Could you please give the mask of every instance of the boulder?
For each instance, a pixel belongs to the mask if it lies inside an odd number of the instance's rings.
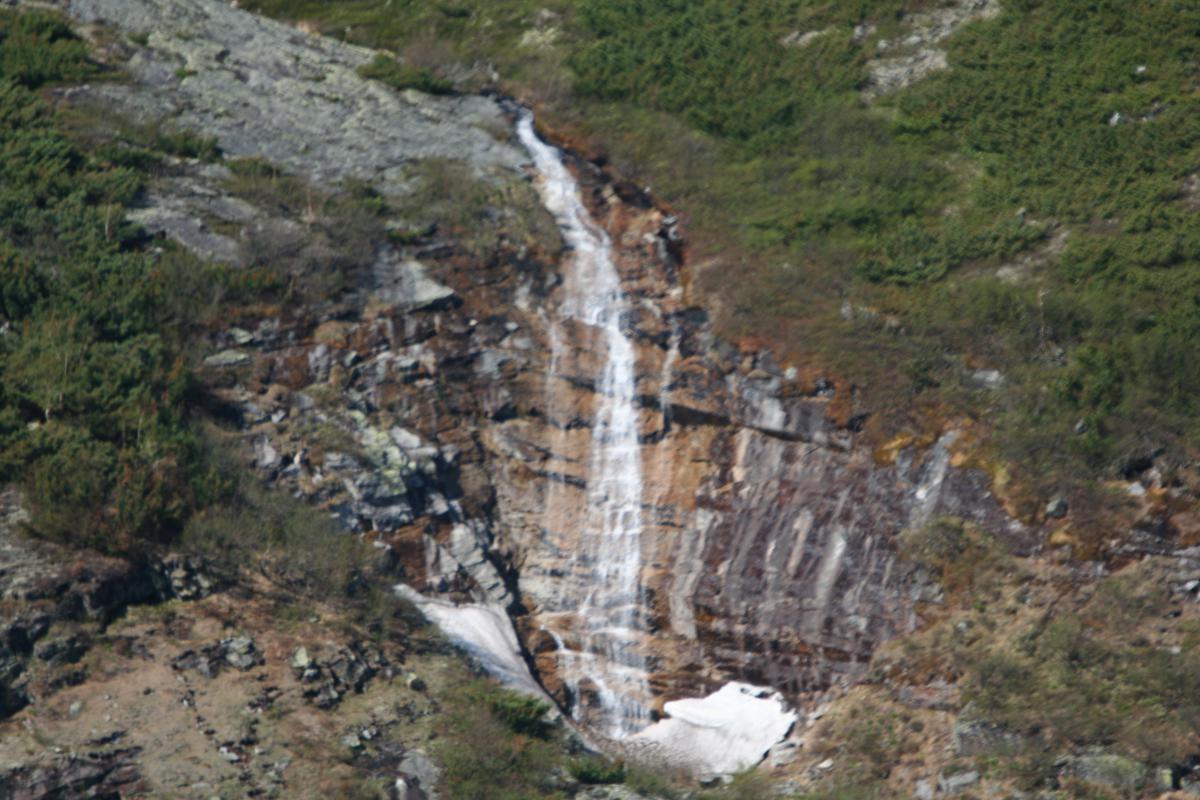
[[[250,360],[248,355],[237,350],[227,349],[207,357],[203,360],[206,366],[217,368],[226,368],[238,366],[246,363]]]
[[[974,719],[960,719],[955,722],[952,735],[954,750],[957,756],[967,756],[1010,753],[1019,748],[1023,739],[1018,735],[986,720]]]
[[[959,794],[974,786],[979,782],[980,776],[977,771],[969,771],[948,775],[944,774],[939,778],[938,785],[940,790],[947,795],[952,795]]]
[[[1062,770],[1063,774],[1083,781],[1113,788],[1129,797],[1145,786],[1150,777],[1148,767],[1131,759],[1115,754],[1100,753],[1079,756],[1068,759]]]
[[[290,666],[295,670],[304,671],[314,662],[309,655],[307,650],[304,646],[300,646],[293,654],[289,662]]]
[[[1066,516],[1069,509],[1067,500],[1061,496],[1056,496],[1045,506],[1045,515],[1049,518],[1060,519]]]

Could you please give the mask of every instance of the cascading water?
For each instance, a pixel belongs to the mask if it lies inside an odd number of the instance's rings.
[[[587,326],[591,347],[600,355],[602,366],[593,377],[596,403],[592,416],[585,510],[581,514],[580,548],[571,555],[572,570],[586,570],[590,588],[585,597],[561,597],[559,610],[573,622],[550,632],[559,645],[559,674],[577,697],[585,680],[598,695],[601,720],[587,720],[612,738],[626,737],[649,724],[648,692],[640,636],[641,626],[641,552],[643,480],[635,395],[635,349],[620,326],[629,307],[613,260],[611,238],[592,218],[582,200],[578,184],[564,164],[560,152],[537,137],[530,112],[522,112],[517,128],[519,138],[530,154],[539,176],[538,188],[545,206],[556,217],[569,251],[558,318],[550,322],[552,357],[546,392],[552,393],[575,363],[565,328],[569,320]],[[549,498],[548,517],[555,503],[579,502],[559,491]],[[576,716],[583,714],[582,704],[576,704]]]

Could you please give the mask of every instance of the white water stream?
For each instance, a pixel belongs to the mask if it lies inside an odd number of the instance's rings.
[[[539,140],[527,111],[519,119],[517,133],[533,159],[543,202],[558,221],[570,253],[564,271],[562,304],[546,329],[552,350],[546,388],[549,406],[571,405],[569,383],[581,379],[595,381],[586,456],[586,508],[579,508],[579,493],[555,483],[547,500],[546,519],[577,520],[578,532],[564,541],[577,543],[567,562],[574,580],[563,580],[546,628],[558,644],[558,673],[577,699],[585,686],[598,697],[599,709],[575,705],[574,714],[592,730],[622,741],[622,751],[649,764],[682,769],[705,780],[751,768],[797,723],[797,715],[776,691],[733,682],[708,696],[665,703],[666,718],[650,725],[641,576],[643,477],[635,395],[635,349],[620,325],[629,308],[613,259],[611,238],[591,217],[582,200],[578,184],[563,163],[561,152]],[[545,696],[526,666],[512,623],[502,607],[485,604],[459,605],[400,586],[396,590],[413,601],[455,641],[497,677],[518,690]],[[680,340],[676,330],[663,370],[660,402],[666,414],[667,387]],[[579,596],[580,583],[589,588]]]
[[[603,719],[595,721],[607,735],[622,739],[649,724],[644,656],[637,640],[641,629],[641,553],[643,481],[635,390],[635,348],[620,327],[629,306],[613,261],[611,237],[592,218],[582,200],[578,184],[563,162],[561,152],[537,138],[531,113],[523,113],[518,122],[518,136],[534,160],[542,202],[556,218],[569,251],[558,318],[551,321],[552,360],[546,390],[553,393],[563,377],[558,371],[573,363],[562,326],[571,319],[593,330],[593,347],[602,357],[598,374],[580,377],[593,378],[596,402],[591,423],[590,460],[579,550],[573,554],[573,568],[587,570],[590,589],[584,597],[562,597],[563,608],[572,608],[574,650],[565,645],[562,631],[550,631],[560,643],[560,672],[576,697],[584,680],[598,692]],[[559,491],[548,502],[579,502]]]

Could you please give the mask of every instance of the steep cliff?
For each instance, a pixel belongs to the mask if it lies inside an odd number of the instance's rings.
[[[547,619],[586,594],[596,565],[570,558],[581,546],[583,498],[593,480],[589,450],[604,352],[593,328],[575,320],[549,328],[567,292],[558,265],[508,234],[499,219],[500,250],[485,264],[441,232],[414,246],[379,245],[365,283],[348,295],[216,334],[221,358],[209,359],[222,395],[239,407],[260,468],[329,507],[351,527],[380,537],[402,555],[406,580],[429,590],[463,589],[511,607],[542,682],[568,707],[594,703],[594,686],[568,697],[557,674],[562,651],[545,632]],[[1000,511],[982,474],[953,466],[954,432],[927,447],[902,448],[885,464],[857,443],[852,423],[836,420],[837,392],[829,381],[777,363],[768,351],[718,340],[681,280],[681,231],[647,197],[581,162],[574,163],[594,218],[609,232],[629,309],[619,324],[633,343],[644,524],[641,576],[644,629],[636,634],[655,702],[705,692],[732,678],[783,688],[796,700],[859,677],[878,643],[915,627],[923,587],[896,557],[893,536],[946,513],[973,519],[1019,547],[1029,547],[1029,534]],[[493,100],[397,95],[352,73],[369,55],[213,4],[85,3],[67,7],[78,18],[153,33],[129,60],[134,84],[73,93],[72,103],[109,102],[212,134],[227,155],[256,155],[327,188],[349,178],[372,181],[387,196],[411,192],[402,168],[423,159],[461,159],[510,193],[530,193],[507,112]],[[176,183],[154,188],[146,223],[191,242],[162,207],[188,207]],[[337,452],[314,438],[321,426],[344,431],[356,453]],[[268,225],[272,211],[249,208],[241,235]],[[220,191],[219,171],[194,177],[200,196]],[[569,359],[551,369],[555,333]]]
[[[901,550],[901,538],[951,517],[985,540],[998,561],[1040,552],[1046,530],[1013,518],[993,493],[992,476],[974,466],[970,425],[951,422],[926,440],[866,441],[847,392],[834,376],[784,362],[760,341],[721,339],[690,285],[685,229],[654,197],[580,157],[554,151],[580,192],[582,213],[616,272],[601,315],[578,313],[579,284],[600,279],[577,271],[581,242],[562,239],[541,194],[549,177],[515,130],[523,109],[509,99],[396,92],[358,74],[372,53],[246,14],[218,0],[65,0],[60,5],[79,22],[121,34],[130,80],[58,91],[63,108],[90,113],[101,107],[213,136],[226,159],[214,165],[182,160],[153,182],[133,216],[151,232],[236,269],[286,262],[298,289],[288,303],[244,306],[204,338],[199,366],[213,412],[238,432],[247,462],[274,486],[303,499],[376,546],[396,578],[421,596],[490,612],[484,625],[516,630],[501,665],[512,675],[524,669],[588,734],[626,736],[664,713],[667,702],[706,695],[734,680],[778,690],[805,714],[790,747],[819,722],[825,705],[862,682],[889,642],[945,622],[948,582],[930,564]],[[636,515],[637,536],[621,544],[629,560],[614,568],[597,540],[597,507],[627,531]],[[332,211],[345,201],[371,204],[380,217],[353,229]],[[946,690],[945,712],[958,697],[933,670],[906,688],[920,696]],[[1170,513],[1161,497],[1142,500],[1154,521]],[[594,596],[616,580],[633,587],[618,596]],[[621,458],[596,458],[597,447],[616,441]],[[242,179],[273,170],[265,187]],[[612,375],[615,349],[622,348],[621,376]],[[611,702],[613,675],[626,704]],[[626,435],[613,435],[619,411]],[[781,747],[775,765],[795,756]]]

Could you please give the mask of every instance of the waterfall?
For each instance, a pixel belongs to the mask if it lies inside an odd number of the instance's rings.
[[[598,695],[601,718],[584,720],[613,738],[624,738],[649,724],[648,692],[645,660],[641,643],[641,552],[643,476],[635,399],[635,348],[620,326],[629,308],[613,259],[611,238],[592,218],[582,200],[578,184],[564,164],[560,152],[537,137],[530,112],[523,112],[517,124],[518,137],[534,161],[541,198],[560,226],[569,254],[564,270],[562,303],[550,325],[551,358],[546,390],[551,396],[563,384],[564,370],[581,368],[570,347],[568,326],[582,323],[601,364],[591,375],[573,375],[594,379],[595,406],[592,412],[590,452],[587,465],[586,509],[572,509],[572,518],[582,520],[578,534],[579,545],[570,556],[571,572],[583,574],[589,588],[583,597],[559,597],[564,629],[549,631],[559,645],[558,670],[575,697],[585,680]],[[551,518],[556,504],[581,502],[561,489],[548,498],[547,518]],[[584,715],[583,703],[576,703],[576,717]]]

